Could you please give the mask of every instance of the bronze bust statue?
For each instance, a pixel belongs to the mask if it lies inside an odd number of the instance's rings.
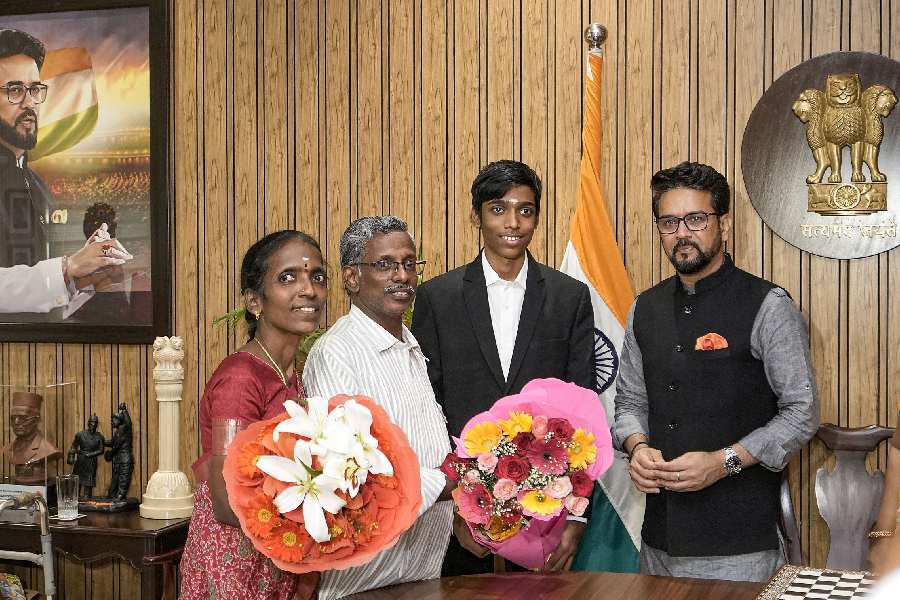
[[[59,450],[45,438],[39,429],[41,409],[43,399],[40,395],[28,392],[13,392],[10,412],[10,419],[15,438],[13,442],[2,449],[14,466],[16,483],[30,485],[44,485],[47,479],[47,463],[57,460],[61,454]]]

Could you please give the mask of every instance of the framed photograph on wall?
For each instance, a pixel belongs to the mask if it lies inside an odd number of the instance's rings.
[[[156,336],[171,334],[171,269],[169,233],[169,30],[166,0],[19,0],[0,3],[0,341],[123,343],[151,343]]]

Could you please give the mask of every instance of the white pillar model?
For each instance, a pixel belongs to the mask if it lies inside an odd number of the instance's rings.
[[[168,519],[188,517],[192,514],[194,497],[187,476],[179,470],[180,428],[180,408],[184,371],[181,363],[184,356],[182,337],[156,337],[153,354],[156,364],[153,373],[157,400],[159,404],[159,416],[158,423],[159,439],[158,443],[159,453],[158,469],[150,478],[140,508],[141,517],[155,519]]]

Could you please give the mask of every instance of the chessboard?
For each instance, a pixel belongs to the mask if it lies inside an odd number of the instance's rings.
[[[786,565],[779,570],[762,593],[758,596],[757,600],[864,600],[875,582],[874,576],[867,572],[841,571]]]

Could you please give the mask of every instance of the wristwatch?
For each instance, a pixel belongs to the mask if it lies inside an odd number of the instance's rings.
[[[723,448],[724,456],[724,467],[728,473],[728,475],[735,475],[741,472],[743,466],[741,460],[731,446]]]

